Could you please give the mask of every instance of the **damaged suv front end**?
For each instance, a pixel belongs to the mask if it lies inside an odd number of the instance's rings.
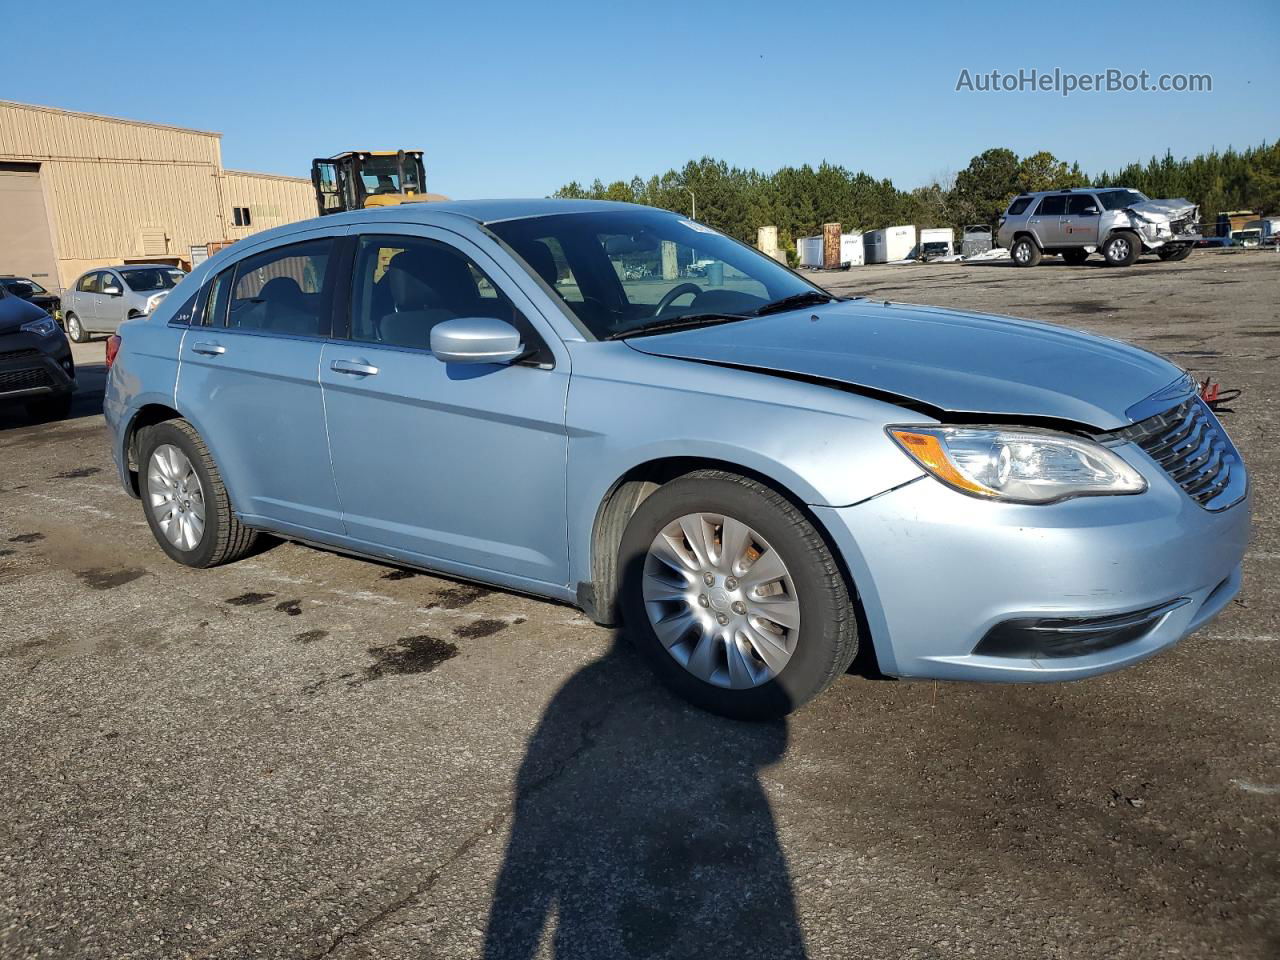
[[[1108,234],[1118,230],[1132,229],[1140,235],[1143,252],[1156,252],[1163,259],[1182,259],[1185,255],[1177,257],[1170,256],[1171,251],[1189,251],[1201,240],[1201,225],[1198,206],[1185,199],[1152,200],[1145,199],[1130,203],[1118,210],[1104,212],[1103,219]],[[1106,207],[1108,191],[1100,191],[1099,199]],[[1136,191],[1122,191],[1140,196]]]

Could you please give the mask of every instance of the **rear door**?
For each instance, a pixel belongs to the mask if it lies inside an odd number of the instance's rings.
[[[82,328],[87,331],[95,328],[97,303],[96,298],[100,276],[100,272],[95,271],[83,275],[76,283],[70,304],[64,304],[64,314],[71,311],[78,319]]]
[[[1042,197],[1029,222],[1042,248],[1049,248],[1063,245],[1062,221],[1066,208],[1066,195],[1056,194]]]
[[[1065,214],[1062,219],[1062,241],[1064,245],[1076,247],[1096,246],[1099,240],[1100,207],[1095,197],[1088,194],[1072,194],[1066,198]]]
[[[333,462],[348,535],[364,543],[423,558],[425,565],[465,575],[473,572],[505,582],[567,583],[566,456],[565,407],[569,377],[568,354],[502,268],[471,242],[441,229],[405,226],[407,233],[361,236],[355,247],[348,340],[326,344],[320,369]],[[464,316],[491,316],[514,324],[534,354],[514,364],[445,364],[430,352],[430,329],[439,322]]]
[[[345,227],[288,238],[294,242],[258,248],[211,279],[202,295],[199,317],[183,341],[178,393],[179,408],[192,418],[221,469],[235,509],[249,521],[288,533],[340,534],[343,528],[331,470],[317,370],[325,340],[330,334],[334,289],[344,272],[339,262],[345,254],[339,238]]]

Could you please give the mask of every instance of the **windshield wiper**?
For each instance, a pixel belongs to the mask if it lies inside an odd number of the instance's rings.
[[[839,298],[815,291],[809,291],[788,296],[767,304],[752,313],[756,316],[762,316],[813,304],[834,302]]]
[[[615,340],[715,325],[750,319],[750,315],[744,315],[721,313],[701,313],[685,315],[645,326],[615,331],[601,338],[605,340]]]

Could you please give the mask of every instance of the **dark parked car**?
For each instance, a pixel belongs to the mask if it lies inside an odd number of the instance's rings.
[[[48,290],[32,279],[19,276],[9,275],[0,277],[0,286],[4,287],[6,291],[30,302],[41,308],[52,317],[59,320],[60,299],[57,295]]]
[[[75,370],[69,342],[57,322],[41,308],[8,290],[0,283],[0,401],[15,400],[24,401],[32,415],[41,418],[60,418],[69,413],[75,386]]]

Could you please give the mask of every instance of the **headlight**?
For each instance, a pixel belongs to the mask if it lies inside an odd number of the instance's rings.
[[[20,330],[26,332],[32,333],[42,337],[51,336],[59,330],[57,323],[50,317],[44,317],[21,325]]]
[[[1114,453],[1092,440],[1052,432],[1021,428],[949,426],[896,426],[887,428],[889,434],[907,454],[936,479],[960,491],[975,497],[1021,503],[1048,503],[1079,496],[1140,493],[1146,489],[1144,477]]]
[[[150,295],[146,302],[146,313],[150,314],[156,307],[161,302],[165,299],[166,294],[162,293]]]

